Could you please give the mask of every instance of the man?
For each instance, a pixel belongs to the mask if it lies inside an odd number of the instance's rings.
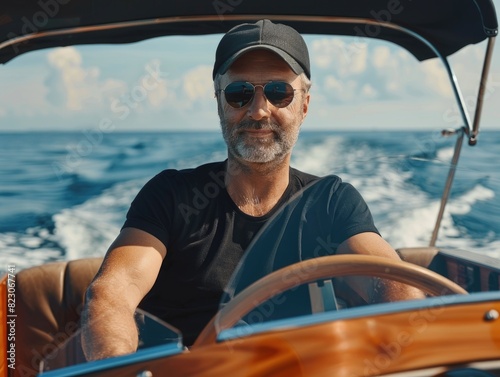
[[[121,232],[108,251],[100,270],[87,292],[87,305],[83,315],[84,347],[88,359],[96,359],[133,352],[137,348],[138,336],[132,313],[138,305],[181,330],[186,345],[192,344],[199,333],[216,312],[223,289],[246,248],[264,224],[289,198],[319,178],[290,168],[290,156],[302,123],[309,110],[310,66],[306,44],[300,35],[290,27],[263,20],[253,24],[243,24],[232,29],[223,37],[217,49],[213,75],[222,133],[227,145],[228,157],[224,162],[212,163],[188,170],[166,170],[147,183],[132,204]],[[394,250],[379,236],[365,203],[354,189],[338,178],[338,191],[343,194],[338,205],[343,229],[337,232],[340,238],[337,253],[373,254],[398,259]],[[384,301],[421,297],[419,292],[400,284],[387,284],[382,288]]]

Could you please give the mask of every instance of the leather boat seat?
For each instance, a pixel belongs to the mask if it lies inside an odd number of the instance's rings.
[[[16,368],[11,376],[34,376],[38,371],[40,362],[45,358],[52,358],[56,357],[60,345],[72,335],[78,328],[86,289],[97,272],[103,258],[88,258],[79,260],[50,263],[20,271],[16,276],[16,345]]]
[[[439,250],[438,248],[429,246],[430,247],[418,247],[404,248],[400,248],[396,250],[402,260],[406,262],[412,263],[418,265],[422,267],[429,268],[434,259],[438,254]]]

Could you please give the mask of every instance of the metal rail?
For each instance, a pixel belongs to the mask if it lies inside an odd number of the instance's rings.
[[[487,80],[491,63],[495,41],[495,37],[490,37],[487,44],[480,82],[477,99],[472,131],[469,138],[469,145],[475,145],[477,142],[477,136],[479,132],[479,127],[482,111],[485,94],[486,92]]]
[[[435,245],[440,227],[444,212],[451,190],[452,185],[461,151],[465,134],[465,130],[462,128],[457,131],[458,134],[453,156],[450,165],[449,173],[448,174],[440,204],[440,206],[434,229],[430,241],[429,246],[433,247]]]
[[[477,136],[479,132],[479,127],[483,104],[486,92],[487,79],[492,58],[495,37],[489,37],[486,49],[485,56],[478,93],[474,119],[472,132],[469,135],[469,145],[476,145],[477,141]],[[462,129],[458,131],[458,136],[453,156],[450,164],[450,168],[440,203],[440,207],[433,232],[430,241],[429,246],[435,246],[444,213],[445,207],[449,198],[450,193],[463,142],[464,132]]]

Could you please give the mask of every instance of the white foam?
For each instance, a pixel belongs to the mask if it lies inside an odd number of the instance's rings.
[[[299,169],[319,175],[333,172],[341,176],[343,180],[353,184],[361,193],[369,205],[379,229],[385,239],[394,247],[404,247],[427,246],[430,241],[439,209],[440,199],[433,199],[418,187],[411,183],[412,172],[398,167],[398,161],[403,161],[405,156],[381,156],[379,151],[366,145],[353,149],[340,137],[328,138],[306,150],[304,148],[296,151],[296,165]],[[478,184],[466,193],[449,201],[441,223],[437,244],[442,247],[463,249],[500,258],[500,248],[497,241],[481,242],[471,239],[464,229],[460,229],[455,223],[453,216],[468,214],[478,202],[491,200],[495,196],[494,191]],[[454,149],[447,147],[439,150],[436,159],[445,162],[451,159]]]
[[[127,209],[144,182],[130,181],[110,188],[97,197],[91,199],[80,205],[62,211],[53,217],[55,225],[55,235],[59,243],[65,250],[67,259],[72,259],[104,255],[108,247],[116,237],[124,220]]]
[[[407,183],[412,176],[412,172],[393,168],[394,158],[400,157],[389,157],[381,155],[381,152],[366,145],[360,145],[355,148],[346,144],[342,137],[328,137],[320,143],[316,144],[308,149],[302,148],[296,152],[296,165],[298,169],[320,175],[331,173],[338,174],[345,181],[350,183],[358,189],[369,205],[376,221],[378,227],[385,238],[396,246],[411,244],[422,244],[429,234],[429,220],[431,209],[422,209],[420,204],[426,202],[426,196],[419,189]],[[423,217],[426,227],[415,231],[415,218],[419,222]]]
[[[455,214],[465,214],[470,212],[472,206],[479,201],[484,201],[492,199],[495,197],[495,193],[490,189],[478,184],[473,189],[466,193],[461,196],[456,200],[450,203],[450,211]]]
[[[78,166],[72,171],[87,180],[91,180],[96,181],[102,178],[105,174],[106,170],[110,165],[109,161],[90,159],[82,159],[82,161],[78,163]]]
[[[387,221],[378,225],[379,229],[386,240],[395,248],[406,247],[425,246],[429,244],[430,239],[434,225],[435,219],[438,209],[438,203],[434,202],[422,207],[401,206],[401,200],[399,205],[395,205]]]
[[[443,162],[447,162],[451,161],[452,158],[454,153],[454,147],[445,147],[443,148],[442,148],[437,151],[437,158],[438,160]]]
[[[500,246],[498,241],[489,242],[485,239],[481,241],[471,239],[466,230],[457,227],[453,218],[454,215],[464,215],[470,212],[477,202],[493,199],[494,195],[493,191],[477,184],[473,189],[457,198],[450,200],[445,209],[441,223],[436,244],[441,247],[466,250],[495,257],[500,257]],[[398,212],[386,223],[380,228],[385,238],[395,247],[425,246],[429,244],[439,209],[440,200],[428,201],[424,199],[418,207],[398,207]]]
[[[337,166],[343,163],[341,156],[338,152],[342,147],[342,137],[328,136],[320,143],[316,143],[312,145],[305,145],[300,142],[297,145],[292,156],[292,166],[298,169],[311,174],[321,176],[331,174]]]
[[[320,139],[299,141],[294,151],[292,166],[315,175],[338,174],[345,181],[352,183],[361,193],[370,206],[377,225],[383,236],[395,247],[425,246],[429,243],[439,207],[439,199],[433,198],[412,183],[412,173],[397,163],[404,163],[405,156],[383,156],[384,151],[362,144],[355,147],[343,137],[335,135],[326,135]],[[130,203],[144,182],[138,180],[118,184],[80,205],[66,209],[53,216],[55,229],[53,234],[47,229],[37,227],[28,229],[23,233],[0,233],[0,267],[13,263],[20,269],[52,260],[81,258],[91,256],[102,256],[118,233]],[[437,244],[443,247],[464,249],[500,258],[500,241],[495,240],[496,235],[492,234],[481,240],[475,240],[455,223],[454,217],[468,214],[478,202],[494,200],[495,192],[478,183],[471,190],[449,201],[444,214]],[[169,163],[169,167],[178,168],[192,167],[213,160],[225,159],[225,150],[214,151],[212,145],[205,152],[179,155]],[[451,158],[454,149],[446,147],[438,150],[436,160],[445,161]],[[161,157],[151,158],[148,153],[143,159],[155,162]],[[103,171],[106,165],[95,165],[96,171]],[[85,172],[87,178],[98,179],[94,174]],[[170,148],[157,148],[158,155]]]
[[[0,249],[3,251],[0,255],[0,275],[6,272],[7,266],[15,266],[16,272],[29,267],[45,263],[52,260],[58,260],[62,258],[62,252],[54,248],[45,247],[45,246],[40,247],[48,238],[43,236],[39,238],[32,236],[26,236],[26,234],[22,234],[11,232],[9,233],[0,233]]]

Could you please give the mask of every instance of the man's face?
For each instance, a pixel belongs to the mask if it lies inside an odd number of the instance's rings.
[[[309,94],[303,90],[296,90],[292,101],[288,106],[281,108],[275,106],[265,98],[262,86],[257,86],[251,102],[240,108],[231,107],[227,102],[222,91],[218,96],[218,109],[223,136],[228,147],[229,154],[238,159],[256,163],[264,163],[281,160],[290,154],[299,134],[300,126],[307,113],[309,98]],[[266,50],[256,50],[245,54],[234,63],[228,72],[221,77],[220,89],[224,89],[228,84],[237,81],[249,82],[255,85],[264,85],[271,81],[282,81],[290,84],[295,89],[305,89],[302,81],[278,55]]]

